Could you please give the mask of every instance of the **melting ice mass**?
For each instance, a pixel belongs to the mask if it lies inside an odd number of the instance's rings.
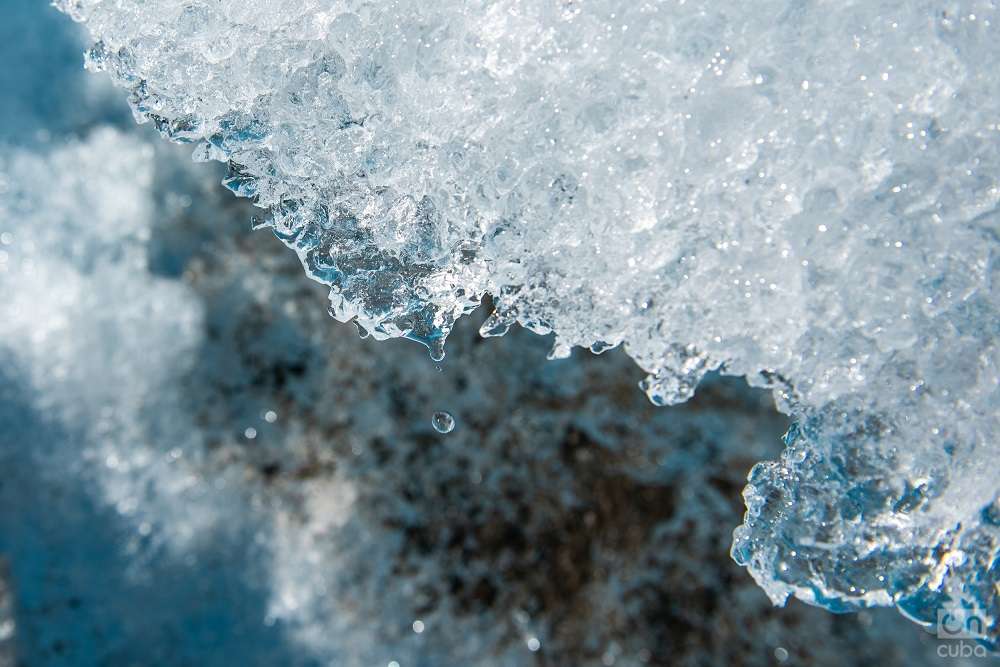
[[[56,4],[91,31],[88,68],[105,71],[126,91],[137,120],[151,122],[170,140],[191,144],[195,159],[227,163],[226,188],[270,211],[263,224],[298,254],[308,276],[329,286],[331,315],[379,338],[408,337],[422,342],[439,358],[454,322],[491,294],[494,306],[481,334],[501,335],[514,324],[555,336],[551,357],[621,346],[648,375],[641,387],[657,405],[684,402],[707,372],[717,370],[772,390],[778,407],[794,419],[781,459],[755,465],[744,493],[747,511],[731,552],[778,604],[793,596],[835,611],[893,604],[918,623],[931,624],[940,608],[961,605],[982,611],[985,642],[995,646],[1000,634],[1000,432],[998,428],[1000,231],[1000,13],[994,1],[737,1],[477,0],[454,2],[327,0],[159,0],[57,0]]]

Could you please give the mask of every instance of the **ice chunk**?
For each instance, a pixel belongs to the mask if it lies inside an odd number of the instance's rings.
[[[599,349],[620,344],[650,374],[643,386],[652,400],[663,405],[685,400],[705,373],[716,368],[770,388],[799,425],[788,450],[806,458],[758,467],[747,490],[748,520],[737,536],[736,554],[780,601],[788,591],[833,608],[955,595],[971,586],[997,637],[996,544],[985,517],[998,492],[997,274],[1000,133],[999,16],[989,0],[839,3],[652,3],[516,1],[453,3],[336,1],[107,3],[95,0],[58,0],[57,5],[88,25],[96,41],[88,61],[127,88],[134,113],[174,140],[195,143],[195,158],[227,161],[229,188],[271,210],[270,227],[297,252],[310,276],[330,286],[331,312],[379,338],[407,335],[440,351],[454,321],[490,293],[496,309],[484,333],[503,332],[513,323],[557,335],[552,357],[566,356],[573,345]],[[870,581],[873,553],[888,582]]]
[[[912,448],[914,434],[872,417],[865,418],[850,406],[842,405],[799,421],[786,435],[787,446],[780,460],[756,465],[744,493],[747,511],[744,523],[734,534],[733,557],[749,570],[776,603],[783,603],[790,594],[838,612],[864,607],[895,604],[908,617],[931,628],[937,625],[940,613],[969,608],[983,621],[978,637],[996,648],[997,589],[1000,540],[995,454],[988,452],[959,453],[963,445],[957,428],[949,427],[940,433],[943,443],[938,452]]]
[[[24,663],[77,662],[200,664],[515,666],[539,658],[557,665],[691,663],[770,665],[779,646],[793,663],[927,665],[915,631],[890,614],[837,618],[799,604],[774,615],[766,598],[721,549],[739,505],[738,490],[748,461],[776,457],[785,420],[739,381],[706,380],[692,403],[669,410],[653,409],[634,388],[635,369],[620,351],[543,365],[545,341],[520,331],[482,346],[474,322],[464,322],[450,337],[454,355],[443,373],[409,345],[375,345],[324,325],[323,293],[302,281],[295,258],[266,238],[245,236],[247,208],[198,182],[206,166],[177,163],[177,151],[155,150],[139,135],[103,130],[65,145],[11,151],[1,160],[7,188],[0,198],[0,246],[10,253],[0,286],[5,297],[0,332],[0,559],[9,558],[16,600],[19,657]],[[433,436],[427,410],[446,404],[463,422],[448,438]]]
[[[0,219],[0,244],[10,252],[10,271],[0,277],[4,295],[23,293],[37,306],[6,310],[0,338],[0,419],[0,553],[16,566],[22,659],[34,666],[60,650],[64,661],[87,657],[186,664],[322,664],[523,665],[535,649],[555,664],[646,664],[663,655],[685,662],[771,664],[772,645],[781,645],[794,660],[824,665],[848,660],[923,666],[915,633],[884,632],[885,617],[839,619],[799,606],[774,616],[765,597],[721,550],[734,515],[745,461],[775,456],[784,420],[739,382],[710,381],[693,403],[669,411],[653,409],[633,387],[635,370],[620,352],[544,365],[545,342],[522,332],[480,346],[474,321],[453,333],[454,358],[442,374],[411,346],[374,345],[323,326],[322,294],[303,288],[294,258],[265,238],[245,239],[243,207],[218,206],[173,163],[171,152],[152,150],[141,138],[101,130],[67,146],[14,153],[3,210],[17,213]],[[443,400],[463,422],[449,437],[433,437],[426,411]],[[213,660],[220,626],[226,633],[224,657]],[[29,246],[27,228],[37,230],[43,246]],[[245,541],[230,539],[239,527],[247,527]],[[118,203],[104,208],[92,196]],[[86,226],[75,216],[89,210]]]

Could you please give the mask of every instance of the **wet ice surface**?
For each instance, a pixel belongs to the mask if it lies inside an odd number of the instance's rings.
[[[560,664],[584,665],[771,664],[781,654],[792,664],[934,664],[923,634],[891,614],[837,616],[796,604],[779,611],[726,554],[745,472],[754,461],[777,457],[786,420],[739,382],[712,379],[686,407],[656,410],[634,388],[637,370],[620,352],[545,363],[548,341],[522,332],[483,341],[471,319],[458,326],[442,373],[413,344],[376,343],[331,325],[321,307],[325,290],[303,280],[296,258],[264,235],[245,232],[250,211],[212,184],[213,172],[141,133],[106,127],[107,109],[100,105],[77,138],[61,135],[0,151],[0,472],[0,575],[0,627],[13,627],[15,644],[0,642],[0,665],[14,648],[25,665],[127,664],[421,666]],[[434,432],[427,415],[445,405],[463,424],[446,438]]]
[[[596,485],[594,518],[609,527],[610,559],[583,571],[580,597],[531,582],[558,546],[537,547],[539,537],[565,525],[579,471],[538,476],[528,510],[506,492],[537,474],[535,458],[510,458],[502,439],[493,450],[480,442],[491,426],[476,428],[457,404],[463,428],[434,441],[455,455],[478,452],[492,465],[472,472],[434,465],[419,474],[399,463],[434,455],[412,424],[428,431],[437,396],[390,389],[401,384],[373,361],[391,353],[369,347],[327,360],[337,344],[280,260],[233,237],[212,251],[198,250],[224,213],[170,214],[210,195],[189,184],[172,191],[148,142],[96,131],[80,144],[32,152],[5,152],[4,261],[17,270],[0,276],[19,313],[0,324],[13,363],[5,365],[6,455],[24,464],[24,441],[53,443],[37,467],[63,486],[78,473],[95,508],[115,508],[104,543],[138,534],[127,563],[150,542],[152,582],[160,567],[198,557],[193,536],[209,536],[220,521],[238,546],[248,492],[265,510],[273,505],[273,533],[247,535],[279,555],[265,589],[242,597],[250,607],[266,598],[265,627],[246,622],[256,640],[286,635],[344,664],[410,659],[446,664],[442,656],[478,655],[484,644],[512,663],[574,647],[627,664],[648,655],[665,661],[661,628],[681,621],[705,640],[693,645],[749,653],[747,660],[772,661],[773,647],[749,646],[719,634],[730,625],[776,623],[779,645],[795,657],[893,653],[861,620],[835,621],[806,611],[766,612],[759,601],[711,612],[730,564],[704,565],[722,550],[736,509],[712,499],[717,479],[738,479],[755,459],[776,461],[754,469],[734,552],[777,601],[789,593],[833,609],[897,602],[910,616],[929,621],[947,596],[972,602],[996,618],[995,302],[997,88],[994,8],[987,3],[810,5],[755,4],[752,16],[715,4],[708,12],[691,3],[601,10],[592,4],[466,3],[460,12],[409,5],[156,3],[147,7],[72,2],[104,45],[93,51],[92,66],[110,69],[137,109],[174,138],[197,142],[196,155],[231,162],[227,187],[272,208],[274,229],[302,256],[310,275],[331,284],[334,315],[357,318],[376,338],[406,333],[433,346],[484,290],[499,298],[485,333],[501,332],[514,320],[557,336],[556,357],[572,343],[602,348],[619,342],[652,376],[649,395],[662,403],[685,398],[706,369],[719,365],[756,383],[777,384],[781,408],[796,418],[787,451],[779,457],[775,429],[756,434],[698,424],[698,436],[653,433],[634,437],[649,446],[696,442],[709,458],[673,459],[684,471],[685,486],[658,467],[596,457],[600,472],[625,466],[625,492],[614,484]],[[454,476],[490,481],[487,507],[507,507],[519,529],[524,511],[537,511],[537,523],[498,538],[489,531],[506,524],[480,516],[459,537],[418,521],[441,506],[434,489],[457,488]],[[448,554],[469,542],[513,565],[500,587],[506,599],[470,574],[471,602],[452,602],[451,589],[430,597],[450,622],[436,622],[418,601],[424,580],[441,585],[425,559],[450,573]],[[605,621],[621,606],[621,571],[634,572],[637,581],[687,581],[710,590],[698,612],[644,593],[621,628]],[[554,458],[556,405],[580,407],[541,393],[540,413],[523,425],[525,449]],[[402,410],[397,434],[377,411],[331,410],[325,396],[350,405],[347,378]],[[650,533],[619,534],[633,520],[615,494],[638,498],[632,478],[651,482]],[[377,630],[366,625],[383,605],[400,611],[398,643],[375,656]],[[514,390],[506,403],[493,395],[493,383],[469,412],[510,416],[537,388]],[[142,619],[106,632],[102,650],[127,652],[148,631]],[[516,378],[507,356],[486,354],[470,364],[467,378]],[[222,598],[239,574],[204,551],[218,577],[198,579]],[[579,626],[560,620],[555,600],[585,600],[592,613]],[[628,410],[587,457],[630,441],[617,431],[636,418]],[[24,534],[32,522],[12,514],[4,530],[32,554]],[[674,533],[657,487],[681,493]],[[544,375],[539,360],[507,340],[511,358]],[[259,472],[260,488],[235,482],[242,465]],[[711,523],[704,542],[690,542],[688,522]],[[39,655],[56,654],[39,629],[30,633]],[[829,624],[848,623],[843,645],[827,638]],[[806,613],[816,636],[783,625]],[[550,387],[556,397],[575,386],[558,373]],[[527,546],[521,559],[503,550],[513,537]],[[586,623],[609,627],[588,645]],[[343,482],[351,456],[365,463]],[[160,613],[182,603],[166,594]]]
[[[513,322],[556,336],[552,356],[564,356],[575,344],[597,350],[620,344],[650,375],[642,386],[657,404],[684,401],[707,370],[718,368],[774,390],[780,408],[796,420],[785,455],[754,470],[746,495],[748,512],[732,551],[778,603],[791,594],[832,609],[895,604],[920,621],[931,622],[940,606],[964,601],[984,610],[994,639],[997,632],[997,456],[996,262],[1000,96],[996,7],[993,2],[721,3],[474,2],[428,6],[420,2],[107,3],[64,0],[58,4],[86,24],[96,41],[89,62],[127,88],[135,113],[175,140],[194,143],[195,158],[228,162],[227,188],[270,209],[269,227],[298,253],[310,276],[330,286],[331,312],[379,338],[408,335],[439,351],[454,321],[489,292],[496,301],[483,333],[504,333]]]
[[[725,552],[739,512],[741,479],[753,461],[776,456],[787,421],[740,382],[712,378],[689,405],[657,410],[633,389],[637,371],[620,353],[545,362],[547,341],[522,331],[484,341],[472,320],[458,326],[442,373],[413,344],[367,341],[329,323],[321,307],[324,291],[303,280],[294,257],[262,234],[246,235],[247,210],[205,185],[204,172],[142,136],[96,127],[80,140],[7,152],[0,234],[10,234],[0,288],[20,298],[5,307],[0,333],[0,558],[8,561],[20,659],[31,665],[123,664],[398,665],[402,666],[772,664],[779,647],[793,664],[934,664],[921,633],[891,614],[837,617],[799,604],[779,611]],[[462,425],[445,438],[433,431],[427,412],[444,401]],[[12,220],[39,230],[36,244],[8,231]]]

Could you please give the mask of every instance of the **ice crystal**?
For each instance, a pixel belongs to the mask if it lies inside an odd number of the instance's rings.
[[[598,352],[619,344],[649,373],[643,389],[659,405],[684,401],[707,371],[719,369],[773,389],[780,407],[797,419],[782,460],[755,468],[746,493],[748,516],[736,536],[734,554],[779,602],[790,593],[833,609],[893,603],[923,622],[948,601],[983,608],[994,641],[998,634],[997,553],[998,430],[997,253],[1000,230],[1000,90],[997,6],[990,0],[890,2],[587,2],[539,0],[449,3],[300,0],[296,2],[58,0],[57,5],[88,25],[96,41],[87,61],[127,88],[134,113],[175,141],[194,143],[195,158],[228,162],[227,188],[271,210],[267,225],[298,254],[311,277],[330,286],[331,313],[378,338],[405,336],[424,342],[439,356],[454,321],[490,293],[496,304],[482,334],[504,333],[513,323],[555,335],[554,358],[579,345]]]

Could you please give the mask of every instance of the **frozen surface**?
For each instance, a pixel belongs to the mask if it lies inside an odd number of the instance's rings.
[[[909,2],[466,2],[460,3],[323,1],[119,2],[60,0],[56,4],[87,25],[95,40],[88,62],[128,89],[134,112],[176,141],[194,143],[195,158],[228,162],[227,187],[271,210],[267,225],[298,253],[310,276],[330,286],[331,312],[380,338],[404,335],[427,343],[437,356],[454,321],[488,292],[496,302],[483,334],[504,333],[513,322],[556,336],[552,356],[619,345],[650,374],[642,386],[656,404],[683,402],[708,370],[718,368],[774,390],[779,407],[797,420],[782,458],[754,469],[746,495],[748,514],[735,536],[734,553],[778,603],[791,594],[832,609],[897,604],[916,620],[931,621],[938,607],[960,601],[984,609],[993,641],[998,635],[998,534],[997,313],[1000,85],[997,6],[991,1]]]
[[[687,405],[657,410],[633,389],[637,370],[621,353],[544,363],[546,341],[521,331],[486,342],[464,321],[453,335],[454,353],[439,372],[413,344],[374,343],[327,325],[322,290],[304,280],[293,256],[263,235],[246,238],[246,209],[204,186],[206,166],[180,162],[176,151],[154,148],[146,138],[98,126],[76,140],[7,151],[1,164],[0,237],[3,241],[0,394],[0,627],[16,629],[14,644],[0,642],[0,665],[11,648],[26,665],[147,664],[456,667],[460,666],[773,664],[778,649],[790,664],[935,665],[921,633],[891,614],[838,617],[799,604],[779,611],[725,553],[744,473],[752,461],[777,456],[786,420],[740,382],[711,378]],[[428,416],[445,405],[460,425],[446,436],[435,431]]]
[[[740,381],[710,378],[687,405],[656,410],[633,388],[639,371],[618,351],[544,363],[547,341],[520,331],[484,342],[470,317],[456,328],[441,372],[414,344],[361,340],[331,323],[322,309],[326,290],[303,279],[296,258],[264,234],[246,234],[249,207],[213,184],[219,172],[133,128],[108,128],[119,115],[97,76],[88,80],[66,53],[77,40],[70,30],[44,30],[46,5],[19,2],[13,15],[27,34],[51,37],[51,49],[15,40],[0,43],[0,58],[31,65],[10,78],[0,128],[43,128],[0,137],[0,565],[0,662],[37,667],[103,664],[459,667],[545,665],[863,664],[936,665],[930,638],[891,612],[836,616],[796,603],[778,611],[726,553],[745,472],[755,460],[776,458],[787,421]],[[39,71],[53,87],[75,95],[87,84],[95,92],[71,105],[31,105]],[[448,436],[434,431],[430,416],[440,409],[451,412],[459,424]]]

